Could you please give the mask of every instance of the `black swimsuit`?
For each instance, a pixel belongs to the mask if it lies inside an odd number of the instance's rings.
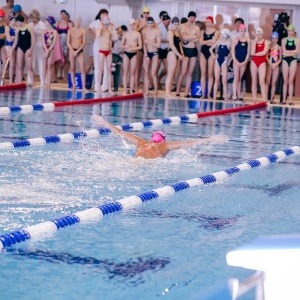
[[[201,53],[205,56],[206,60],[211,56],[211,54],[209,50],[211,46],[206,45],[202,45],[201,49]],[[207,35],[204,31],[203,39],[204,41],[211,40],[212,40],[216,31],[212,32],[214,33],[208,34]]]
[[[17,48],[20,48],[25,54],[27,50],[31,48],[31,35],[29,31],[27,26],[26,25],[26,29],[22,31],[23,30],[19,30],[18,35],[18,41]]]
[[[181,52],[180,45],[181,39],[177,36],[174,34],[173,39],[173,43],[175,47],[180,54],[182,54]],[[173,50],[170,48],[169,48],[168,52],[169,50],[169,52]],[[178,59],[178,56],[175,57]]]
[[[130,60],[138,53],[136,52],[128,52],[124,51],[124,53],[129,59]]]
[[[0,50],[5,44],[5,39],[0,39]],[[4,26],[0,26],[0,34],[4,34],[5,32],[5,26],[3,25]]]

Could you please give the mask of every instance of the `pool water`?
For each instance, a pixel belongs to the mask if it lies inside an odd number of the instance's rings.
[[[230,277],[244,278],[250,275],[252,271],[229,267],[226,263],[226,253],[262,235],[293,233],[299,233],[300,219],[299,214],[300,156],[292,155],[281,162],[239,173],[220,183],[187,189],[172,196],[147,202],[134,209],[105,216],[100,222],[76,225],[58,231],[51,237],[34,240],[6,249],[1,253],[0,290],[2,299],[126,299],[188,299],[207,290],[211,286]],[[182,140],[214,136],[217,143],[199,145],[189,149],[173,151],[164,159],[148,160],[132,158],[134,147],[112,134],[91,138],[83,138],[72,142],[20,148],[0,151],[0,235],[29,226],[178,182],[224,170],[246,161],[270,154],[299,144],[300,114],[296,108],[271,108],[199,119],[197,123],[185,123],[168,125],[158,128],[165,131],[168,140]],[[116,125],[236,106],[230,103],[211,103],[203,101],[148,99],[61,108],[52,112],[36,111],[29,113],[15,113],[0,117],[1,142],[76,132],[100,127],[90,119],[93,113],[102,115],[107,120]],[[25,91],[18,91],[0,95],[0,106],[7,106],[57,101],[75,96],[62,91],[51,91],[46,94],[40,89]],[[135,133],[146,139],[150,138],[153,127]],[[253,299],[251,293],[241,299]]]

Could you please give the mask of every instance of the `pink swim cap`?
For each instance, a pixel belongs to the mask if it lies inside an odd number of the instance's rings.
[[[239,31],[242,29],[246,29],[246,26],[244,24],[240,24],[238,28],[238,32]]]
[[[152,134],[151,141],[155,143],[165,142],[166,137],[164,132],[162,131],[156,131]]]

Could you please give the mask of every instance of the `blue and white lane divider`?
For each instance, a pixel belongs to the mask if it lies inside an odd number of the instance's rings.
[[[70,142],[75,139],[82,138],[94,138],[100,135],[105,135],[111,132],[108,128],[102,127],[104,128],[93,129],[79,132],[60,134],[60,135],[40,137],[36,138],[28,139],[24,139],[10,142],[6,142],[0,143],[0,149],[11,149],[30,146],[42,146],[47,144],[65,142]],[[160,119],[151,120],[122,125],[117,127],[124,131],[137,130],[137,131],[142,130],[146,127],[156,126],[156,125],[160,126],[164,124],[173,124],[190,121],[191,122],[197,122],[198,117],[197,114],[187,114],[189,115],[178,116]]]
[[[167,197],[172,195],[177,192],[190,188],[226,180],[226,179],[239,172],[262,166],[266,166],[271,163],[280,162],[287,156],[300,153],[300,146],[294,146],[294,147],[279,151],[271,154],[236,166],[226,170],[184,181],[150,191],[140,194],[124,198],[117,201],[106,204],[100,206],[77,212],[67,216],[40,223],[23,229],[0,236],[0,250],[21,242],[32,239],[44,239],[47,237],[51,236],[59,229],[64,228],[79,223],[98,221],[104,216],[116,212],[133,208],[145,202],[162,197]]]
[[[54,103],[46,103],[42,104],[24,105],[18,106],[4,107],[0,107],[0,116],[9,114],[13,112],[24,112],[39,111],[43,110],[44,111],[54,111],[54,110],[56,107]]]

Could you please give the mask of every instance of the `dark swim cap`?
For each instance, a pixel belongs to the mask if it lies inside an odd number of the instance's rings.
[[[194,11],[190,11],[188,14],[188,18],[191,17],[196,17],[196,13]]]
[[[178,17],[173,17],[172,22],[171,20],[172,24],[175,23],[180,23],[180,21]]]

